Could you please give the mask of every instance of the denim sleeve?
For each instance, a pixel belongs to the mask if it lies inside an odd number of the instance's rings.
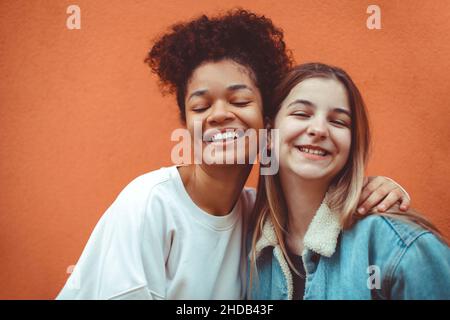
[[[391,285],[391,299],[404,299],[408,300],[413,299],[450,300],[450,250],[448,246],[437,239],[437,237],[431,233],[424,233],[409,245],[398,257],[396,266],[394,270]]]

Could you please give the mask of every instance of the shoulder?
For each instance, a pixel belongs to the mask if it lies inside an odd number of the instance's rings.
[[[395,217],[383,215],[373,215],[365,218],[356,223],[352,229],[343,232],[343,241],[349,245],[358,245],[365,246],[369,251],[369,255],[381,264],[389,264],[393,270],[400,264],[410,264],[425,263],[446,257],[450,258],[448,246],[444,243],[432,232],[413,222],[401,217]],[[428,261],[423,261],[424,257],[429,257]]]
[[[145,214],[151,206],[155,195],[161,199],[164,195],[158,195],[157,191],[173,178],[173,170],[177,169],[174,167],[169,167],[167,168],[163,168],[140,175],[135,178],[124,187],[105,213],[105,218],[111,219],[119,223],[125,223],[140,224]]]
[[[374,214],[360,220],[349,230],[345,231],[346,234],[353,236],[364,236],[380,240],[376,243],[383,242],[391,244],[389,245],[397,244],[403,246],[401,247],[409,246],[420,237],[426,234],[431,234],[431,232],[414,223],[407,220],[405,218]]]
[[[128,183],[119,194],[115,202],[120,205],[129,206],[134,209],[141,208],[148,205],[152,198],[167,198],[168,195],[176,193],[174,180],[176,179],[177,170],[175,166],[171,167],[165,167],[138,176]]]
[[[395,299],[415,299],[419,298],[448,297],[448,283],[442,282],[442,279],[450,279],[450,251],[447,245],[440,240],[435,234],[415,223],[409,222],[406,218],[381,215],[373,215],[365,218],[356,223],[352,229],[344,231],[342,237],[342,250],[353,252],[368,252],[363,255],[368,259],[368,264],[378,266],[383,274],[384,294]]]
[[[173,171],[177,169],[174,167],[163,167],[163,168],[140,175],[135,178],[125,186],[125,188],[120,192],[119,196],[126,197],[137,198],[148,195],[158,186],[173,179]]]
[[[402,260],[404,255],[412,248],[416,247],[418,243],[434,241],[435,237],[431,232],[414,223],[406,221],[404,218],[399,218],[377,214],[366,217],[358,221],[351,229],[343,231],[341,239],[341,249],[345,251],[353,249],[360,251],[366,251],[371,263],[382,266],[392,271],[398,263]]]

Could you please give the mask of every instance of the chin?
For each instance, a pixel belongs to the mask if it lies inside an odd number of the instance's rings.
[[[227,157],[228,156],[224,153],[220,153],[212,157],[208,156],[204,156],[203,158],[203,162],[207,164],[216,165],[226,165],[247,164],[249,163],[248,156],[249,155],[241,156],[231,155]]]
[[[324,180],[329,178],[325,175],[318,173],[300,172],[302,173],[297,173],[297,176],[302,179],[307,180],[313,181],[314,180]]]
[[[307,180],[320,180],[329,179],[330,173],[331,172],[326,171],[326,173],[323,169],[319,168],[312,168],[309,166],[289,166],[288,169],[299,178]]]

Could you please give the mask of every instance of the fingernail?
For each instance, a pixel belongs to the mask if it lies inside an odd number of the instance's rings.
[[[363,214],[365,211],[365,209],[361,207],[362,208],[358,208],[357,212],[358,210],[358,213]]]
[[[379,210],[384,211],[386,210],[386,206],[383,204],[384,205],[380,205],[379,208],[378,206]]]

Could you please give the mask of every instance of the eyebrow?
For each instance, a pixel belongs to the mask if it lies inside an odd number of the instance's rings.
[[[288,108],[296,104],[303,104],[311,107],[316,109],[317,107],[315,104],[310,101],[302,99],[297,99],[290,103],[287,107]],[[332,111],[338,113],[345,114],[349,117],[351,118],[351,113],[347,110],[346,109],[337,107],[338,108],[333,108]]]
[[[227,90],[230,91],[235,91],[239,90],[246,89],[253,92],[252,88],[244,84],[235,84],[237,85],[232,85],[227,87]]]
[[[190,94],[187,100],[189,101],[192,98],[197,96],[201,96],[205,95],[208,91],[207,89],[199,89],[201,90],[197,90]]]
[[[231,85],[227,87],[227,91],[236,91],[246,89],[253,92],[252,88],[244,84],[234,84],[236,85]],[[208,91],[207,89],[199,89],[201,90],[197,90],[190,94],[187,100],[189,101],[191,98],[196,97],[200,97],[205,95]]]

